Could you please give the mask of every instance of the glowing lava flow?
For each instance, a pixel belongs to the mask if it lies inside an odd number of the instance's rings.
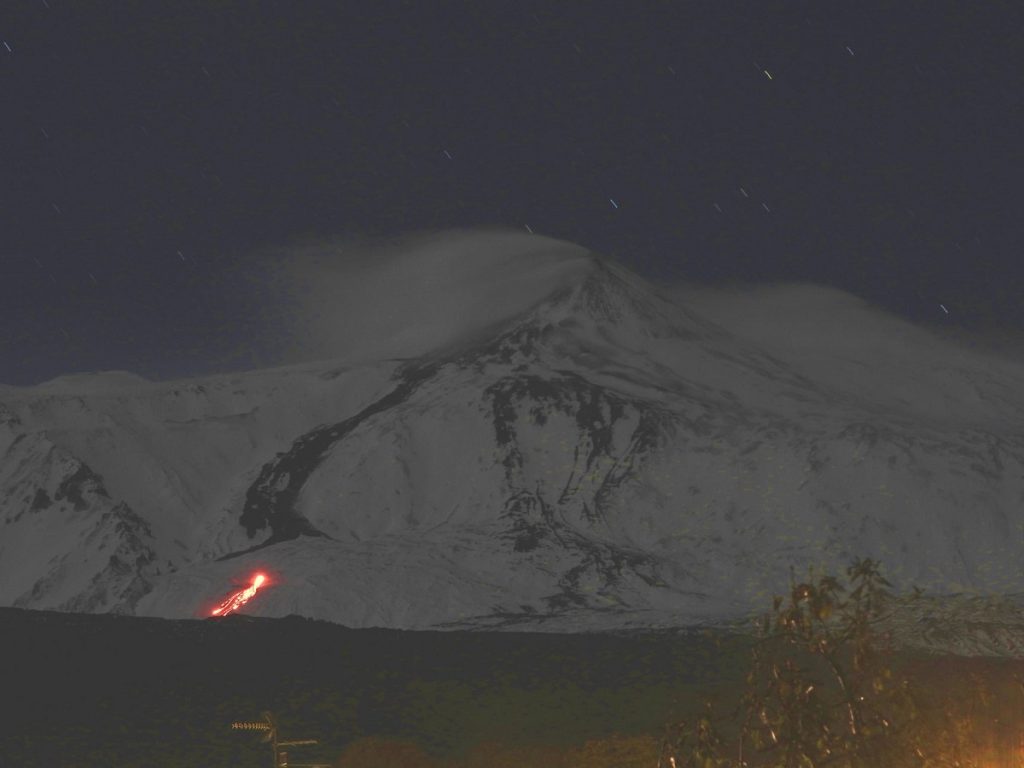
[[[211,611],[211,616],[223,616],[235,611],[248,602],[256,593],[266,580],[266,577],[261,573],[257,573],[254,577],[251,585],[244,589],[237,592]]]

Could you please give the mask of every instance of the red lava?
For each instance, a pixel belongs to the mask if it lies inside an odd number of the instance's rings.
[[[248,602],[256,593],[261,586],[265,583],[266,579],[265,575],[260,572],[254,575],[251,585],[235,593],[210,612],[212,616],[223,616],[236,611]]]

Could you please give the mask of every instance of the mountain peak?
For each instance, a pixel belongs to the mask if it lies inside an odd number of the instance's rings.
[[[484,306],[516,272],[517,260],[477,267],[481,282],[490,270],[490,293],[474,294],[461,276],[399,311],[398,325],[415,323],[415,308],[431,305],[445,332],[429,335],[402,366],[380,359],[393,349],[384,345],[366,365],[328,361],[294,369],[252,372],[196,382],[126,386],[111,377],[117,397],[86,391],[74,398],[52,396],[47,387],[27,390],[0,408],[0,496],[13,511],[0,529],[0,564],[8,602],[98,610],[116,603],[144,615],[197,617],[238,578],[257,572],[273,574],[272,585],[244,608],[262,616],[304,615],[359,627],[575,630],[693,623],[743,615],[787,588],[791,567],[839,572],[854,556],[878,559],[897,590],[914,583],[932,591],[1021,591],[1024,548],[1015,502],[1023,492],[1024,444],[1015,433],[916,417],[800,373],[793,360],[772,355],[754,341],[700,316],[609,259],[577,249],[565,258],[541,254],[502,307]],[[1008,397],[984,401],[1005,426],[1018,411]],[[1016,382],[994,369],[990,391]],[[467,289],[447,305],[442,287]],[[428,255],[444,265],[470,256]],[[916,398],[939,386],[922,379]]]
[[[570,289],[560,291],[557,297],[553,297],[548,312],[564,311],[578,320],[585,319],[604,327],[606,333],[613,333],[622,337],[672,338],[694,338],[712,333],[713,325],[661,295],[654,285],[608,258],[593,253],[590,268]]]

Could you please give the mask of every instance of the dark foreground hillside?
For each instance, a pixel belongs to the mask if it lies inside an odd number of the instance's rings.
[[[51,613],[0,608],[0,670],[6,713],[0,733],[0,767],[63,766],[268,766],[269,750],[256,733],[230,730],[230,721],[258,719],[264,709],[277,715],[283,738],[319,738],[320,746],[293,749],[292,762],[333,762],[353,742],[370,735],[412,742],[439,759],[455,757],[477,742],[566,745],[616,734],[661,734],[668,716],[690,702],[698,688],[741,679],[746,658],[743,640],[727,635],[719,649],[707,634],[678,632],[584,635],[359,630],[293,617],[276,620],[233,616],[222,619],[177,621],[119,616]]]

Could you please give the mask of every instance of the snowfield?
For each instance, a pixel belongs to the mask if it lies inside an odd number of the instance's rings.
[[[68,376],[33,388],[0,387],[0,605],[183,618],[201,616],[258,569],[271,581],[242,611],[261,616],[300,615],[356,627],[577,631],[724,623],[761,611],[810,565],[839,572],[855,557],[874,557],[897,588],[961,595],[942,604],[977,624],[976,594],[1024,594],[1024,366],[1011,358],[967,350],[831,290],[802,287],[792,303],[817,307],[808,317],[731,323],[697,300],[656,288],[614,263],[570,245],[523,236],[505,241],[489,270],[466,240],[452,256],[438,246],[431,262],[394,262],[377,286],[422,284],[435,274],[460,274],[459,258],[479,258],[457,290],[434,289],[450,299],[426,318],[423,300],[388,317],[374,344],[353,340],[350,355],[263,370],[157,383],[123,372]],[[1000,640],[974,642],[996,653],[1016,642],[1020,601],[1008,596],[992,621]],[[848,325],[832,346],[800,329],[835,306]]]

